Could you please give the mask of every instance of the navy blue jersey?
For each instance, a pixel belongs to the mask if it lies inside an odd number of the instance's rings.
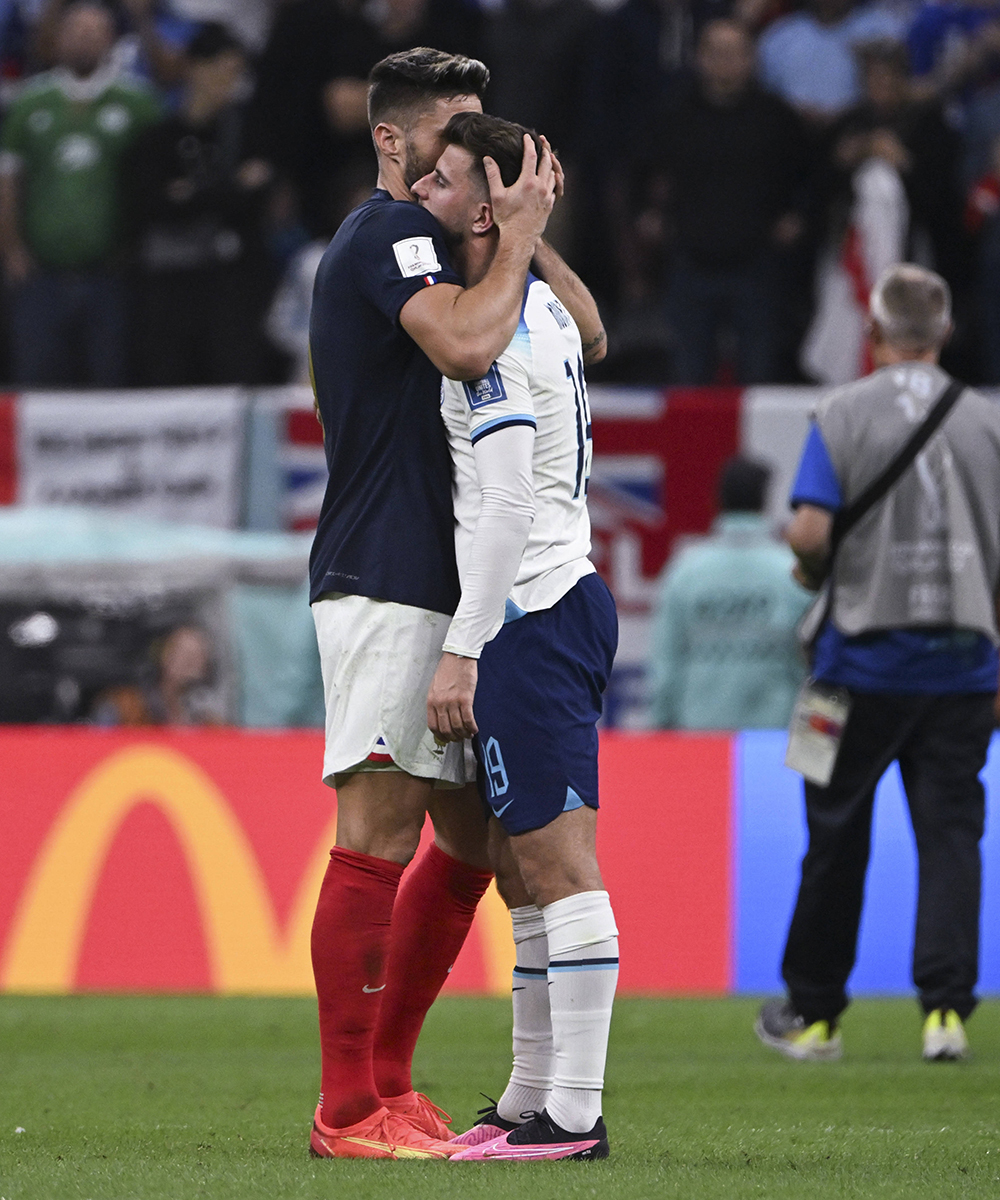
[[[451,615],[457,606],[460,589],[455,557],[451,459],[440,411],[441,374],[399,324],[399,312],[414,293],[437,282],[463,283],[450,264],[436,219],[416,204],[393,200],[387,192],[378,190],[346,218],[321,261],[315,286],[310,329],[312,364],[330,474],[310,560],[311,601],[326,591],[345,592],[401,603]]]

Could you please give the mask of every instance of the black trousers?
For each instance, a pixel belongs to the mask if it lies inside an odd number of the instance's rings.
[[[854,965],[871,836],[875,786],[891,762],[898,760],[914,832],[918,857],[918,897],[912,973],[924,1012],[952,1007],[964,1020],[975,1008],[974,988],[978,977],[981,875],[980,840],[984,831],[985,797],[979,777],[994,726],[992,694],[936,695],[852,693],[852,706],[833,776],[828,787],[804,784],[809,839],[782,966],[792,1005],[808,1021],[835,1020],[848,1005],[847,980]]]

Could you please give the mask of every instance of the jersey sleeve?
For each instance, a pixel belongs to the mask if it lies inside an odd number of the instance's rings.
[[[796,477],[791,490],[790,501],[792,508],[802,504],[808,504],[835,512],[842,508],[843,501],[841,488],[829,452],[818,425],[813,423],[806,441]]]
[[[383,206],[359,226],[353,235],[351,245],[356,283],[360,291],[391,321],[396,322],[403,307],[412,296],[425,287],[444,282],[462,285],[463,281],[453,268],[437,221],[418,205],[404,202],[390,202]]]
[[[523,340],[516,335],[514,341],[501,355],[483,378],[461,384],[467,409],[470,435],[473,446],[495,431],[519,425],[537,428],[534,406],[529,380],[529,366],[525,349],[519,343]]]

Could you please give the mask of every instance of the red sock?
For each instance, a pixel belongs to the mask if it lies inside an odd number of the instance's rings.
[[[492,872],[478,870],[450,857],[432,842],[401,887],[393,913],[386,984],[375,1035],[374,1058],[375,1079],[380,1097],[393,1097],[412,1091],[411,1064],[414,1049],[428,1009],[436,998],[470,930],[477,904],[492,880]]]
[[[323,881],[312,928],[312,961],[318,997],[322,1064],[322,1120],[332,1128],[346,1128],[376,1111],[381,1105],[373,1074],[373,1039],[386,977],[385,967],[393,906],[403,867],[394,862],[335,847]]]

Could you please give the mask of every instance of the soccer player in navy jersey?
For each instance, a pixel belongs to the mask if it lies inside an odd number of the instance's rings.
[[[322,1050],[322,1092],[310,1141],[314,1153],[326,1157],[443,1158],[455,1152],[447,1128],[430,1102],[412,1091],[408,1063],[423,1017],[464,940],[477,902],[490,879],[482,811],[470,787],[463,746],[436,740],[427,728],[425,698],[459,594],[448,447],[440,415],[441,374],[472,380],[486,374],[517,328],[527,271],[554,200],[557,173],[549,150],[526,141],[520,177],[507,188],[492,163],[486,164],[499,235],[492,267],[474,287],[464,288],[433,217],[413,203],[410,185],[432,168],[443,146],[442,130],[455,112],[479,110],[488,72],[477,61],[419,48],[385,59],[372,70],[368,112],[380,168],[376,192],[347,217],[322,260],[316,281],[309,342],[330,476],[311,557],[311,593],[328,703],[324,779],[338,790],[338,838],[319,898],[311,937]],[[400,875],[414,853],[427,812],[435,824],[435,841],[396,898]]]
[[[528,274],[517,332],[482,380],[444,382],[442,410],[455,468],[454,501],[461,600],[446,634],[441,660],[428,695],[429,727],[448,741],[478,734],[480,788],[491,813],[490,838],[499,891],[511,910],[517,954],[514,976],[514,1070],[502,1097],[473,1130],[454,1139],[464,1145],[453,1161],[520,1161],[604,1158],[610,1151],[601,1106],[608,1033],[618,971],[617,928],[595,855],[598,796],[598,717],[618,641],[614,600],[588,558],[591,545],[586,499],[592,449],[581,334],[549,284]],[[490,271],[500,240],[483,163],[487,156],[498,165],[504,182],[513,182],[520,168],[523,127],[482,114],[463,112],[452,117],[444,133],[449,144],[430,173],[412,186],[421,204],[437,217],[467,284],[474,287]]]

